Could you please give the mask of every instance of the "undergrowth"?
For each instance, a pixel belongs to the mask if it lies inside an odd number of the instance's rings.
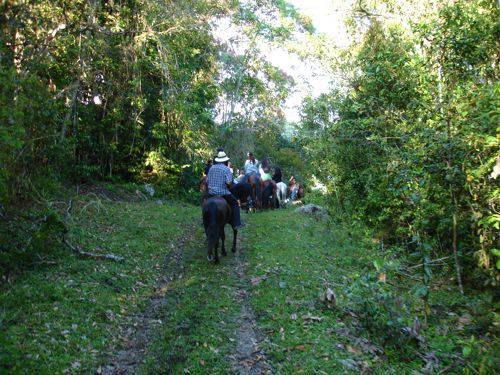
[[[54,218],[37,215],[28,222],[40,220],[38,235],[31,233],[36,241],[25,249],[33,254],[28,267],[13,270],[0,288],[0,372],[43,372],[50,373],[92,371],[100,364],[104,364],[124,343],[125,338],[122,334],[122,327],[130,316],[141,312],[152,294],[165,257],[172,249],[171,245],[190,226],[199,213],[196,207],[172,201],[157,202],[153,200],[145,200],[143,192],[136,194],[137,187],[111,189],[100,186],[80,186],[78,195],[74,191],[61,201],[53,200],[47,202],[58,215]],[[124,262],[117,262],[79,257],[60,242],[62,231],[69,231],[65,235],[69,243],[83,250],[96,253],[110,253],[124,257]],[[64,216],[65,228],[60,228],[60,220]],[[57,240],[55,246],[49,234]]]
[[[429,299],[430,311],[426,311],[422,298],[422,285],[418,273],[406,274],[405,262],[396,249],[380,249],[380,243],[360,226],[333,224],[304,216],[288,210],[278,216],[272,212],[262,213],[256,221],[247,239],[254,250],[251,265],[254,276],[262,279],[253,289],[252,299],[262,330],[268,334],[270,341],[267,350],[280,372],[327,373],[343,371],[364,371],[369,368],[378,373],[396,373],[454,371],[468,373],[491,373],[495,370],[496,328],[490,291],[467,290],[467,296],[461,294],[453,281],[435,273],[429,286]],[[329,291],[330,299],[325,301],[325,294]]]

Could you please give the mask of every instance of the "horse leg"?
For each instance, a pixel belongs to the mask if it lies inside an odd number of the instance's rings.
[[[207,258],[210,263],[213,259],[213,247],[214,245],[212,241],[211,240],[210,232],[208,226],[205,226],[205,231],[207,239]]]
[[[218,249],[219,245],[219,238],[220,236],[218,235],[215,243],[214,250],[214,263],[219,263]]]
[[[207,258],[209,262],[213,261],[214,257],[213,256],[213,247],[209,244],[207,247]]]
[[[231,250],[233,254],[236,253],[237,234],[238,232],[233,226],[232,230],[233,228],[233,241],[232,248]]]
[[[256,208],[260,210],[261,208],[262,210],[262,193],[261,184],[262,182],[260,178],[256,176],[255,181],[255,200]]]
[[[254,183],[251,185],[252,193],[251,197],[252,201],[252,205],[253,211],[255,211],[257,207],[257,199],[256,188],[256,184]]]
[[[221,252],[222,256],[226,256],[227,255],[225,247],[225,234],[224,227],[221,228],[220,236],[222,243],[221,248]]]

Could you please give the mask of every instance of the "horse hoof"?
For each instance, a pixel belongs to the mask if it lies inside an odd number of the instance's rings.
[[[236,253],[236,248],[232,248],[232,250],[231,250],[233,254]]]
[[[222,256],[227,256],[227,252],[223,251],[225,252],[222,252]]]
[[[208,258],[206,259],[210,262],[214,261],[214,260],[213,256],[209,255],[206,257]]]

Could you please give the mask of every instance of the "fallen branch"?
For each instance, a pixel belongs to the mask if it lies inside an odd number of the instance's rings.
[[[89,257],[97,259],[104,259],[111,260],[119,262],[124,260],[124,258],[120,256],[117,256],[113,254],[103,254],[93,253],[81,250],[71,245],[67,239],[64,239],[64,242],[66,246],[67,246],[74,252],[78,255],[86,257]]]
[[[140,191],[137,188],[135,192],[138,197],[144,200],[148,200],[148,197]]]
[[[453,362],[453,363],[442,369],[436,374],[440,375],[438,374],[443,374],[448,372],[454,368],[458,366],[462,366],[463,365],[463,361],[460,359],[457,360]]]
[[[73,201],[70,199],[67,206],[66,213],[67,218],[70,214],[71,208],[72,210],[72,205]]]
[[[445,264],[440,262],[454,257],[454,255],[449,255],[451,256],[448,256],[432,260],[428,261],[427,264],[431,266]],[[406,267],[404,267],[408,270],[414,269],[420,267],[422,267],[422,264],[417,264],[417,265]],[[458,254],[459,257],[464,257],[468,254]],[[440,264],[435,264],[438,263]]]
[[[394,272],[400,275],[413,279],[413,280],[422,281],[422,278],[412,275],[406,273],[401,271],[394,270]]]

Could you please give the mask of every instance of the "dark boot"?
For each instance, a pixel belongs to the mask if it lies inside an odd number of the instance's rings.
[[[232,222],[235,229],[239,229],[244,227],[245,225],[245,224],[241,222],[240,212],[240,208],[237,204],[236,207],[233,207],[233,213]]]
[[[245,225],[241,222],[240,213],[240,208],[238,202],[238,201],[232,194],[230,195],[225,195],[224,198],[228,203],[231,207],[232,213],[231,222],[234,228],[237,229],[241,228]]]

